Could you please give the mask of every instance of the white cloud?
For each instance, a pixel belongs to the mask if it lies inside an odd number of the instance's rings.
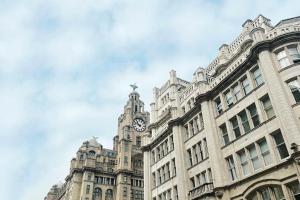
[[[118,115],[122,112],[130,91],[129,84],[136,82],[139,86],[138,90],[147,107],[152,100],[152,88],[163,84],[169,76],[170,69],[176,69],[178,76],[190,80],[195,69],[199,66],[205,67],[217,53],[218,47],[223,43],[230,43],[240,32],[242,23],[248,18],[253,18],[260,14],[264,14],[276,23],[281,19],[295,16],[299,13],[296,0],[284,1],[275,0],[259,1],[235,1],[231,0],[215,1],[194,0],[187,2],[179,1],[87,0],[60,0],[42,1],[32,0],[25,3],[21,1],[7,1],[0,6],[0,111],[0,126],[1,142],[0,149],[3,154],[0,164],[5,166],[0,175],[3,180],[0,184],[1,199],[9,199],[17,187],[23,200],[42,199],[52,185],[67,176],[70,160],[82,142],[94,135],[99,137],[99,141],[106,147],[112,147],[112,138],[116,133]]]

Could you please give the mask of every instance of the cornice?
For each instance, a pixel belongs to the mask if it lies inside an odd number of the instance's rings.
[[[256,63],[258,58],[258,54],[265,50],[272,51],[276,48],[286,43],[298,41],[300,40],[300,32],[293,32],[291,33],[287,33],[279,36],[273,39],[269,40],[262,41],[257,43],[251,48],[250,53],[247,59],[242,63],[229,75],[224,79],[215,87],[211,90],[203,94],[198,95],[195,99],[196,100],[196,104],[200,104],[204,101],[206,101],[210,100],[216,96],[232,83],[237,80],[237,78],[241,75],[248,69]]]

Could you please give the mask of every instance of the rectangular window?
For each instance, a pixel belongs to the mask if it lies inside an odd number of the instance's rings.
[[[249,171],[249,166],[248,161],[245,150],[240,150],[242,151],[238,152],[239,157],[243,172],[243,173],[245,176],[249,174],[250,170]]]
[[[191,150],[189,149],[187,150],[188,158],[188,163],[190,167],[193,165],[192,156]]]
[[[258,142],[258,146],[259,146],[262,157],[264,161],[265,166],[267,166],[271,164],[272,162],[270,153],[267,143],[265,139],[262,140]]]
[[[250,131],[250,127],[246,111],[244,109],[243,111],[239,113],[239,116],[241,120],[244,131],[246,133]]]
[[[282,135],[280,131],[278,132],[277,132],[272,135],[274,140],[276,144],[277,149],[281,159],[285,158],[289,156],[288,150],[287,149]]]
[[[191,188],[195,188],[195,181],[193,176],[191,179],[190,177]]]
[[[250,156],[251,162],[252,160],[253,169],[256,170],[261,168],[262,167],[260,159],[259,159],[255,145],[254,144],[252,145],[247,148]]]
[[[296,102],[300,102],[300,84],[298,80],[297,79],[293,79],[295,80],[292,80],[287,83],[291,91]]]
[[[283,48],[281,51],[277,53],[277,59],[282,69],[290,65],[291,64],[288,57],[287,56],[286,52]]]
[[[288,52],[293,62],[296,63],[300,61],[300,55],[296,45],[293,45],[288,47]]]
[[[151,154],[151,163],[154,164],[155,162],[155,151],[152,151]]]
[[[257,67],[252,73],[255,83],[256,86],[258,86],[262,84],[263,82],[264,84],[264,81],[262,77],[262,75],[259,68]]]
[[[295,181],[293,182],[289,184],[288,183],[288,187],[292,194],[294,198],[294,200],[296,200],[300,199],[300,185],[298,181]]]
[[[275,117],[275,115],[270,99],[268,95],[264,96],[262,99],[261,97],[261,101],[263,105],[267,118],[268,119],[272,118],[274,115]]]
[[[233,99],[232,95],[230,91],[228,91],[224,94],[225,96],[226,102],[229,109],[233,104]]]
[[[257,111],[255,104],[253,104],[251,105],[247,108],[250,114],[252,122],[254,127],[258,126],[260,123],[259,117]]]
[[[186,135],[185,139],[188,139],[189,137],[189,128],[187,124],[185,127],[184,125],[185,131],[185,137]]]
[[[90,192],[90,185],[87,185],[86,190],[86,194],[89,194]]]
[[[174,200],[178,200],[179,199],[178,196],[178,191],[177,186],[174,186],[173,192]]]
[[[235,138],[239,138],[241,135],[241,134],[237,118],[235,117],[234,117],[231,119],[230,120],[232,127],[233,130],[235,135]]]
[[[233,158],[232,156],[228,156],[230,157],[226,158],[228,168],[230,177],[232,181],[236,180],[237,178],[236,170]]]
[[[173,135],[171,135],[170,138],[170,145],[172,151],[174,148],[174,144]]]
[[[171,161],[172,167],[172,176],[176,176],[176,166],[175,159],[174,157]]]
[[[230,141],[226,126],[226,124],[224,124],[220,126],[220,129],[221,131],[224,144],[225,145],[227,145]]]
[[[223,111],[220,97],[219,97],[217,98],[216,98],[214,102],[215,102],[216,110],[218,114],[222,113]]]
[[[126,197],[127,195],[127,187],[123,187],[123,196]]]
[[[200,129],[203,129],[204,127],[204,125],[203,116],[201,112],[199,115]]]
[[[237,101],[239,101],[242,97],[241,88],[240,90],[240,86],[241,85],[237,84],[233,87],[233,93],[236,100]]]
[[[198,157],[197,149],[197,145],[195,145],[191,148],[193,149],[193,153],[195,160],[196,164],[197,163],[199,162]]]
[[[207,142],[206,138],[203,138],[204,154],[206,159],[208,157],[209,155],[209,154],[207,146]]]
[[[245,95],[249,94],[251,90],[250,84],[248,79],[246,77],[245,79],[241,81],[241,82],[243,89]]]
[[[194,124],[192,119],[189,124],[192,136],[193,135],[195,134],[195,129]]]

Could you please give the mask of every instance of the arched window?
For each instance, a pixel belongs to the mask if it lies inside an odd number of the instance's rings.
[[[249,194],[246,199],[249,200],[278,200],[285,199],[281,186],[271,185],[272,186],[267,186],[257,189]]]
[[[89,151],[89,154],[88,154],[90,158],[94,157],[96,153],[94,152],[96,151]]]
[[[113,200],[113,190],[109,189],[107,191],[106,189],[105,200]]]
[[[95,188],[93,192],[93,200],[102,200],[102,192],[101,188]]]

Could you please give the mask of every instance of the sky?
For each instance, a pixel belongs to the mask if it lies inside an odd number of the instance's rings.
[[[131,90],[130,84],[135,83],[139,86],[138,91],[148,110],[152,99],[152,89],[156,86],[160,87],[168,78],[170,70],[175,69],[179,77],[190,80],[195,69],[200,66],[205,67],[217,56],[219,47],[234,40],[242,30],[242,24],[248,19],[253,19],[262,14],[271,20],[274,25],[283,19],[300,15],[298,0],[191,0],[46,0],[0,0],[0,151],[2,155],[0,161],[2,168],[0,172],[0,199],[42,200],[52,185],[64,180],[69,170],[69,162],[83,142],[95,135],[104,147],[112,148],[112,137],[116,134],[118,117],[122,112]]]

